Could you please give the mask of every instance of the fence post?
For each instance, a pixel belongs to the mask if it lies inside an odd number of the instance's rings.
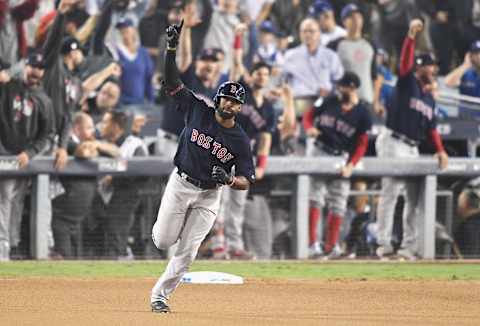
[[[50,218],[46,218],[46,214],[51,214],[49,207],[50,207],[49,188],[49,174],[40,174],[33,177],[32,191],[31,196],[30,225],[30,246],[32,259],[48,259],[48,235]]]
[[[422,183],[420,201],[420,209],[418,221],[418,245],[419,253],[423,259],[435,259],[435,233],[436,211],[437,176],[433,175],[428,175],[422,178]]]
[[[292,211],[293,219],[292,218],[294,232],[293,237],[294,250],[295,258],[300,259],[304,259],[308,258],[308,227],[309,199],[310,177],[307,175],[298,175],[296,178],[296,185],[293,199],[294,199],[293,207]]]

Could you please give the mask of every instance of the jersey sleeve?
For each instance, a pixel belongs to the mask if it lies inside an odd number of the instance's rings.
[[[361,124],[357,130],[358,134],[363,134],[368,132],[372,127],[373,123],[371,115],[368,110],[364,107],[363,111],[362,109],[363,118]]]
[[[235,163],[235,176],[242,176],[246,178],[251,183],[255,183],[255,170],[253,162],[253,157],[247,137],[245,135],[242,147],[238,153]]]

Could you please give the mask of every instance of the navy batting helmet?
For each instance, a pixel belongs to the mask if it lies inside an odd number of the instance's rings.
[[[243,104],[245,103],[245,99],[246,93],[245,89],[240,83],[229,81],[222,83],[218,89],[214,99],[215,104],[218,105],[220,98],[224,97],[232,99]]]

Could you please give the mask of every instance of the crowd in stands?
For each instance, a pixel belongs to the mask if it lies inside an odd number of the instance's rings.
[[[375,155],[374,137],[370,134],[371,124],[384,125],[395,87],[405,39],[415,18],[420,18],[423,27],[416,39],[416,52],[433,54],[436,67],[435,75],[445,80],[441,85],[434,83],[433,97],[438,96],[440,86],[459,90],[460,94],[480,98],[480,0],[108,0],[0,0],[0,156],[16,156],[21,169],[36,155],[53,156],[55,169],[63,170],[71,157],[86,160],[98,157],[123,158],[154,155],[173,158],[184,120],[163,88],[164,54],[167,44],[165,30],[170,25],[184,23],[177,52],[177,64],[183,83],[211,106],[218,87],[227,80],[240,81],[249,92],[238,121],[248,120],[253,129],[244,131],[251,137],[256,161],[256,182],[245,196],[224,192],[224,202],[242,201],[237,212],[233,207],[224,208],[199,254],[218,259],[264,259],[289,257],[289,208],[284,197],[271,195],[277,190],[291,187],[291,179],[264,177],[269,155],[312,155],[311,148],[320,135],[312,108],[320,107],[332,97],[342,93],[342,87],[356,89],[349,94],[367,110],[361,130],[339,153],[322,146],[322,151],[335,156],[347,154],[350,165],[338,175],[343,181],[310,210],[309,246],[311,258],[375,256],[376,243],[375,220],[378,197],[354,196],[347,200],[345,187],[356,190],[379,189],[379,183],[371,180],[348,179],[354,166],[364,155]],[[69,259],[84,257],[131,259],[149,255],[150,230],[157,212],[146,207],[158,207],[161,191],[155,192],[153,203],[147,203],[144,189],[164,183],[164,179],[107,176],[100,177],[52,177],[50,189],[51,207],[46,217],[51,219],[49,242],[52,258]],[[24,209],[31,182],[26,178],[8,178],[0,176],[0,262],[25,255]],[[480,257],[479,194],[475,183],[461,192],[459,199],[459,228],[457,240],[464,255]],[[145,140],[144,126],[149,124],[148,116],[162,110],[162,120],[155,127],[156,146],[152,147]],[[391,246],[398,248],[401,244],[402,233],[395,223]],[[478,109],[460,106],[460,116],[474,116]],[[464,151],[446,145],[449,155],[464,155]],[[433,146],[426,145],[422,153],[432,153]],[[346,196],[340,204],[337,191]],[[319,224],[323,212],[327,218]]]

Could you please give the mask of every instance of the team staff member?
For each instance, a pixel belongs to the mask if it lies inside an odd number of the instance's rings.
[[[235,117],[240,111],[245,99],[245,90],[242,85],[234,82],[226,82],[220,86],[214,99],[215,107],[211,107],[194,95],[192,91],[184,86],[180,80],[175,60],[178,41],[183,23],[179,25],[170,25],[167,30],[167,46],[165,66],[165,86],[168,93],[175,98],[179,105],[179,110],[185,116],[185,127],[180,136],[179,145],[174,161],[176,168],[171,174],[162,199],[156,222],[153,227],[152,238],[157,248],[166,249],[179,240],[177,250],[152,290],[151,307],[153,312],[170,312],[166,302],[177,286],[197,254],[199,246],[212,227],[218,212],[221,192],[219,186],[226,185],[236,189],[248,189],[255,178],[255,174],[248,137],[235,121]],[[229,173],[235,165],[235,175]]]
[[[308,136],[315,138],[315,145],[312,156],[344,156],[348,157],[345,165],[341,168],[340,176],[329,179],[321,178],[312,179],[312,187],[310,195],[309,232],[310,249],[313,256],[321,254],[316,233],[321,208],[325,203],[329,209],[327,220],[328,225],[324,249],[325,253],[332,256],[338,254],[333,250],[337,242],[342,221],[346,211],[347,201],[350,189],[350,182],[349,178],[355,165],[359,162],[366,152],[368,145],[367,131],[372,127],[371,117],[365,102],[360,101],[358,91],[361,83],[359,78],[354,72],[346,72],[337,84],[338,94],[327,97],[323,103],[306,112],[304,116],[304,127]]]
[[[44,73],[44,67],[43,57],[39,54],[33,54],[26,60],[25,75],[25,80],[12,80],[6,70],[10,66],[0,60],[0,145],[0,155],[16,156],[19,168],[23,169],[27,166],[30,160],[47,146],[49,138],[53,132],[51,102],[41,87],[41,83]],[[14,198],[23,198],[26,190],[26,181],[18,178],[0,178],[0,261],[9,260],[10,246],[18,246],[20,227],[22,213],[13,214],[12,203],[23,207],[23,200],[14,200]]]
[[[67,145],[71,130],[72,116],[75,110],[80,108],[78,107],[81,97],[81,82],[79,78],[75,76],[75,70],[83,63],[84,58],[79,41],[70,36],[63,39],[65,27],[65,19],[67,13],[74,9],[75,5],[78,0],[62,0],[59,5],[58,9],[58,13],[53,23],[43,50],[45,58],[45,76],[43,83],[47,95],[51,98],[53,105],[55,126],[56,132],[59,138],[57,143],[58,147],[55,152],[55,167],[58,169],[63,169],[67,162],[68,157],[67,150]]]
[[[440,136],[436,129],[435,104],[432,92],[435,88],[435,76],[436,64],[431,54],[421,54],[415,58],[414,54],[416,37],[423,28],[422,20],[414,19],[410,24],[408,34],[404,41],[400,59],[399,78],[391,99],[387,104],[387,129],[378,136],[376,143],[376,149],[379,157],[390,158],[414,158],[419,156],[418,144],[428,137],[434,145],[436,150],[440,168],[445,169],[448,164],[448,156],[444,149]],[[378,244],[377,255],[381,257],[392,254],[391,239],[394,212],[398,196],[402,190],[406,190],[405,204],[403,218],[403,240],[398,255],[408,259],[415,259],[417,253],[415,228],[418,199],[418,185],[415,181],[388,177],[383,177],[382,182],[382,192],[379,203],[377,215],[378,231]]]

